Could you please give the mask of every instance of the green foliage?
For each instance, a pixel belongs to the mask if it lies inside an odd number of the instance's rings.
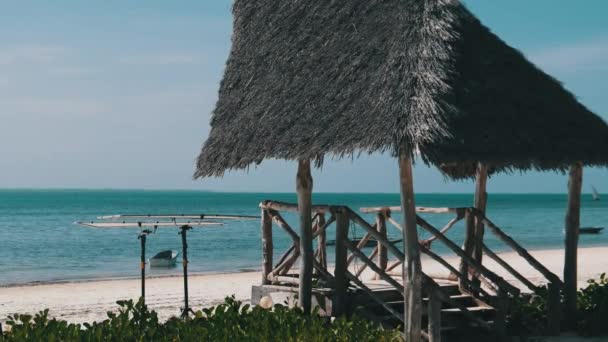
[[[587,287],[578,291],[577,298],[577,304],[579,312],[579,318],[577,324],[577,328],[580,334],[590,336],[604,334],[608,334],[608,278],[604,272],[598,281],[592,279],[588,281]]]
[[[539,288],[538,294],[522,294],[517,297],[511,297],[507,314],[507,325],[509,333],[514,336],[535,336],[542,335],[545,331],[547,326],[546,313],[548,288],[545,286]]]
[[[608,334],[608,277],[602,273],[599,280],[591,279],[587,281],[587,287],[580,289],[577,294],[577,303],[579,314],[576,326],[579,334],[587,336],[595,336],[604,334]],[[507,322],[509,331],[512,335],[527,336],[536,336],[541,335],[546,331],[547,323],[547,296],[548,292],[547,287],[541,287],[539,294],[523,294],[518,297],[512,298],[507,316]]]
[[[5,332],[0,340],[5,341],[227,341],[400,341],[399,331],[386,331],[373,324],[355,317],[350,320],[339,318],[330,323],[316,315],[305,315],[298,309],[292,309],[276,304],[272,311],[243,304],[229,296],[222,305],[196,312],[195,317],[187,320],[172,318],[163,323],[159,321],[157,314],[141,302],[125,301],[117,302],[120,308],[117,314],[108,311],[108,319],[99,323],[71,324],[48,317],[48,310],[43,311],[34,316],[17,314],[10,316],[7,322],[10,332]]]

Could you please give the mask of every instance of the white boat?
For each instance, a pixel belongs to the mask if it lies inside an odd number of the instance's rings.
[[[592,188],[592,197],[594,201],[599,201],[600,199],[599,193],[598,193],[596,188],[593,185]]]
[[[151,267],[168,267],[175,266],[177,261],[178,253],[175,251],[170,250],[166,250],[158,253],[149,260]]]

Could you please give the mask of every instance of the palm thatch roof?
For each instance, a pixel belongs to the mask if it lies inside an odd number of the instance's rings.
[[[234,0],[234,29],[231,51],[219,92],[219,98],[211,120],[211,131],[198,159],[195,177],[218,176],[231,169],[242,169],[268,158],[322,160],[325,155],[340,157],[351,154],[389,151],[396,155],[404,146],[410,154],[418,149],[424,161],[439,166],[454,177],[466,176],[468,166],[480,161],[492,164],[496,171],[514,169],[563,169],[576,160],[589,165],[604,165],[608,159],[608,127],[603,120],[591,112],[557,81],[537,68],[520,53],[497,37],[457,0],[366,0],[316,1]]]

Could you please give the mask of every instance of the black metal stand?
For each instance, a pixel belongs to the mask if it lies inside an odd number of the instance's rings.
[[[145,250],[147,235],[151,233],[151,231],[149,230],[143,230],[138,236],[139,241],[140,239],[141,251],[140,267],[141,271],[141,298],[145,305]]]
[[[181,232],[180,232],[182,243],[182,254],[183,260],[182,258],[184,281],[184,306],[182,309],[181,318],[188,318],[190,313],[194,314],[194,311],[189,307],[188,300],[188,270],[187,247],[187,231],[193,228],[187,225],[184,225],[180,227]]]

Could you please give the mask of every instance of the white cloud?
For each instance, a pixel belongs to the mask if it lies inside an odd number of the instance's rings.
[[[590,40],[548,48],[534,52],[530,54],[530,59],[541,67],[557,71],[566,72],[594,71],[601,70],[608,70],[608,37],[601,37]]]
[[[27,45],[22,45],[10,47],[0,48],[0,65],[29,64],[48,64],[53,63],[62,59],[67,55],[68,49],[62,46],[53,45],[29,44]]]
[[[129,56],[125,56],[118,59],[118,63],[129,65],[147,65],[145,66],[154,65],[188,65],[199,64],[203,63],[203,57],[190,54],[159,54],[157,55],[149,55]]]

